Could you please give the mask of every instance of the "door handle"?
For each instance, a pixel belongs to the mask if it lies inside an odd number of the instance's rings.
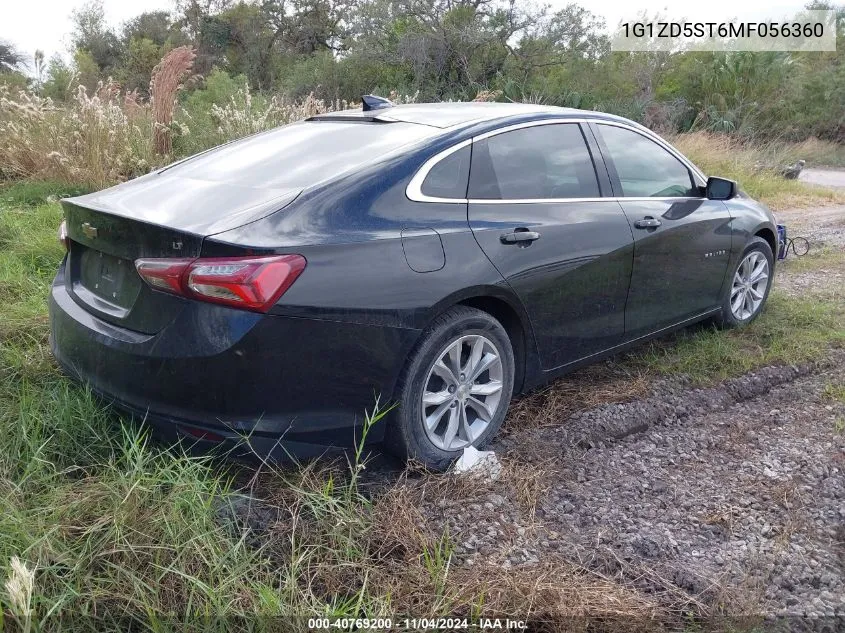
[[[641,229],[650,228],[655,228],[661,226],[661,221],[651,216],[646,216],[645,218],[635,221],[634,226]]]
[[[540,238],[540,233],[531,231],[525,228],[518,228],[512,232],[501,235],[500,239],[503,244],[520,244],[526,246]]]

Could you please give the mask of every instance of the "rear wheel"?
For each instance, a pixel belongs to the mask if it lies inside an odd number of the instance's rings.
[[[423,335],[400,380],[400,407],[388,431],[389,447],[402,457],[417,460],[431,469],[444,470],[467,446],[482,447],[496,434],[504,419],[513,390],[514,358],[511,343],[505,330],[497,320],[483,311],[463,306],[456,306],[437,318]]]
[[[723,302],[721,314],[717,318],[717,322],[723,327],[730,328],[740,326],[753,321],[760,313],[767,299],[771,287],[773,272],[773,255],[770,245],[763,238],[755,237],[748,244],[730,280]]]

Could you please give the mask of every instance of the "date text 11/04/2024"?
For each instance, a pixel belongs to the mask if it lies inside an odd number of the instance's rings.
[[[363,618],[311,618],[308,622],[309,630],[368,630],[373,631],[406,630],[412,631],[427,630],[467,630],[471,631],[484,630],[506,630],[523,631],[528,627],[525,621],[506,618],[480,618],[473,621],[466,618],[404,618],[400,619],[382,618],[373,619]]]

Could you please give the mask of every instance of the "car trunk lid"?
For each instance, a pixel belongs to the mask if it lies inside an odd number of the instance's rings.
[[[185,299],[154,290],[143,281],[135,269],[135,260],[142,258],[196,258],[200,256],[203,240],[208,235],[244,224],[286,206],[299,191],[258,190],[244,191],[237,187],[213,187],[211,183],[177,182],[185,179],[169,176],[155,179],[148,176],[95,194],[63,200],[68,240],[67,280],[69,293],[77,303],[96,316],[114,324],[144,333],[156,333],[172,321],[184,305]],[[217,216],[210,209],[221,209]]]

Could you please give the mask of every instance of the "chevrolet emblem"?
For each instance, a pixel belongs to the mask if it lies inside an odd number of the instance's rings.
[[[95,239],[98,235],[98,231],[97,227],[93,226],[90,223],[86,222],[81,225],[82,232],[88,239]]]

